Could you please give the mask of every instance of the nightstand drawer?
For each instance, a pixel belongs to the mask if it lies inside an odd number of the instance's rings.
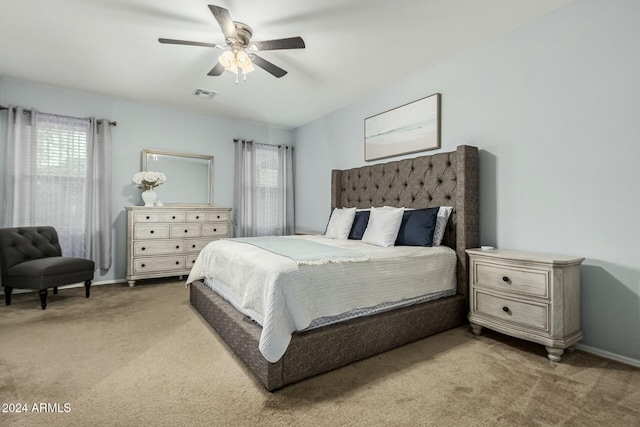
[[[545,304],[536,304],[517,301],[510,299],[487,294],[480,292],[476,292],[474,296],[475,305],[474,310],[477,314],[483,314],[501,319],[508,322],[515,323],[539,329],[544,331],[548,331],[549,306]]]
[[[512,267],[507,264],[499,265],[481,261],[474,262],[473,286],[484,286],[498,288],[504,291],[509,291],[543,297],[548,297],[549,293],[549,271],[541,269],[531,269],[520,267]]]

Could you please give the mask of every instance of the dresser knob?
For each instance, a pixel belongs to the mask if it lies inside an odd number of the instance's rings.
[[[179,261],[176,261],[175,264],[178,265],[179,265]]]
[[[217,232],[217,229],[214,228],[213,231],[216,232]]]
[[[196,248],[196,245],[194,244],[193,243],[192,248]]]
[[[189,231],[185,229],[184,232],[187,233]]]
[[[147,221],[149,219],[151,218],[148,216],[146,216]]]
[[[144,269],[145,265],[146,264],[141,264],[141,268],[142,266]]]
[[[196,216],[196,219],[199,219],[199,216]]]
[[[504,282],[509,282],[509,278],[507,276],[503,276],[502,279]]]
[[[509,308],[505,306],[502,308],[504,312],[509,312]]]
[[[142,247],[141,249],[142,251],[146,250],[146,247]]]
[[[176,219],[176,217],[174,216],[172,216],[172,219]]]
[[[151,229],[150,234],[154,234],[154,230],[152,230]]]
[[[176,249],[179,249],[180,248],[178,244],[176,247]]]
[[[217,219],[220,219],[220,216],[218,214]]]

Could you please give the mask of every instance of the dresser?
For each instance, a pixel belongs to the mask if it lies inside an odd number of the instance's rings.
[[[492,249],[468,249],[467,253],[470,261],[470,306],[469,319],[473,333],[479,335],[484,327],[512,336],[545,345],[548,359],[559,363],[566,348],[570,348],[583,337],[580,328],[580,265],[585,259],[565,256]]]
[[[230,209],[213,207],[153,207],[131,206],[126,208],[127,214],[127,268],[126,279],[130,286],[134,286],[136,280],[141,279],[188,275],[201,249],[210,242],[230,235]]]

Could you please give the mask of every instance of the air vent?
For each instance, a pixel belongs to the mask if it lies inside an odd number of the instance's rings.
[[[194,95],[201,98],[212,98],[215,94],[216,96],[217,92],[200,88],[195,90]]]

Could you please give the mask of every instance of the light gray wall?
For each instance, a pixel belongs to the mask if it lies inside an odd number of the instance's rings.
[[[363,166],[363,120],[367,117],[437,92],[442,93],[442,151],[450,151],[462,143],[480,147],[481,179],[480,187],[481,243],[506,248],[582,256],[586,258],[582,271],[582,323],[585,345],[640,361],[640,254],[639,197],[640,171],[640,51],[636,45],[640,37],[640,3],[636,0],[588,0],[575,2],[514,32],[415,75],[403,79],[355,103],[295,130],[297,161],[296,221],[298,228],[323,230],[328,219],[330,198],[330,169]]]
[[[172,110],[84,93],[51,88],[10,80],[0,80],[0,105],[18,105],[49,113],[81,117],[97,117],[117,121],[117,127],[112,129],[113,190],[112,201],[114,252],[113,264],[111,270],[97,272],[95,281],[124,279],[126,272],[126,217],[124,207],[128,205],[142,205],[140,191],[131,181],[133,174],[141,170],[141,152],[142,148],[210,155],[214,155],[214,206],[233,207],[234,153],[233,138],[244,138],[272,144],[292,144],[292,131],[238,120],[232,120]],[[0,113],[0,154],[4,149],[7,114]],[[156,191],[162,200],[162,185]]]

